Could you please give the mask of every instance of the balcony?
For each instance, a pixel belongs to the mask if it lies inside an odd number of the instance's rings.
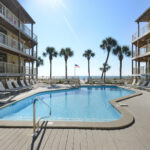
[[[21,51],[20,52],[18,45],[19,47],[19,45],[18,41],[9,36],[6,35],[0,32],[0,45],[4,46],[4,47],[12,49],[14,52],[23,53],[21,54],[27,55],[37,58],[36,57],[35,55],[32,56],[32,54],[30,54],[30,48],[25,45],[21,43],[20,44]]]
[[[4,62],[0,62],[0,76],[19,76],[23,75],[21,76],[27,75],[36,75],[36,68],[33,68],[33,74],[32,73],[32,69],[28,67],[22,66],[20,66],[20,73],[19,70],[19,65],[17,64],[10,63]]]
[[[140,48],[139,51],[139,56],[137,51],[135,51],[133,53],[133,58],[138,57],[143,57],[149,55],[150,55],[150,44],[149,44],[147,45],[146,45]]]
[[[24,66],[20,67],[20,74],[19,71],[19,65],[11,63],[1,62],[0,63],[0,76],[13,76],[13,75],[17,76],[21,74],[24,74],[25,70]]]
[[[33,32],[33,38],[32,35],[31,30],[22,22],[20,22],[20,27],[19,24],[19,20],[7,7],[0,2],[0,16],[3,18],[12,25],[14,26],[21,31],[26,35],[33,39],[36,43],[37,41],[37,37]]]
[[[135,41],[139,38],[149,33],[150,33],[150,23],[147,24],[143,27],[142,27],[139,32],[140,34],[138,38],[138,32],[134,33],[132,36],[132,41]]]
[[[138,72],[138,68],[133,68],[133,74],[135,75],[139,75],[137,74],[142,75],[149,75],[150,73],[150,67],[148,68],[149,67],[146,68],[145,66],[141,66],[139,70],[140,72],[139,74]]]
[[[33,74],[32,73],[32,69],[28,67],[26,67],[26,70],[25,68],[26,72],[27,75],[36,75],[36,68],[33,68]]]

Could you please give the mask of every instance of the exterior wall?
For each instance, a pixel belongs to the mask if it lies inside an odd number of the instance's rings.
[[[2,49],[0,49],[0,52],[5,54],[7,55],[7,59],[5,60],[3,59],[5,55],[1,55],[0,64],[0,80],[2,80],[11,79],[11,80],[19,78],[24,79],[25,77],[30,78],[34,76],[35,78],[36,74],[34,72],[34,67],[33,69],[31,64],[29,68],[26,64],[26,62],[30,62],[30,64],[33,62],[37,61],[37,56],[35,55],[35,51],[37,54],[37,37],[33,32],[33,27],[34,21],[30,23],[30,22],[27,23],[31,24],[31,29],[22,22],[24,22],[20,15],[23,13],[18,7],[15,8],[17,13],[18,13],[18,18],[10,11],[9,11],[7,7],[7,2],[5,6],[0,2],[0,8],[4,7],[3,8],[7,11],[2,11],[2,9],[0,9],[0,14],[3,20],[3,17],[5,22],[6,20],[6,26],[0,25],[1,31],[1,45]],[[12,28],[9,28],[9,24],[13,25]],[[18,28],[18,22],[20,22],[20,26]],[[13,27],[15,30],[10,31]],[[20,42],[20,49],[19,47],[19,43],[17,42]],[[4,49],[7,49],[8,46],[8,50],[5,51]],[[34,48],[31,48],[33,44]],[[7,12],[5,13],[3,15],[3,12]],[[27,18],[28,20],[28,16],[26,16]],[[14,9],[13,6],[12,9]]]
[[[19,61],[18,60],[18,56],[16,55],[11,54],[2,50],[0,50],[0,52],[5,53],[7,56],[7,63],[17,64],[17,66]],[[21,62],[24,66],[25,61],[23,60],[26,60],[22,57],[20,58],[21,60]]]

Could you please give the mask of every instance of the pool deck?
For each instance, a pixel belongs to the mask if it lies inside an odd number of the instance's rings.
[[[150,93],[146,92],[143,92],[143,95],[129,99],[125,101],[121,102],[122,103],[128,104],[128,107],[124,107],[131,113],[132,113],[135,118],[135,123],[129,127],[124,129],[116,130],[99,130],[91,129],[93,130],[87,129],[42,129],[37,139],[33,139],[31,135],[32,135],[32,129],[8,128],[0,128],[0,149],[4,149],[11,150],[13,149],[18,150],[32,150],[30,149],[51,150],[149,150],[150,144],[150,118],[149,120],[150,114]]]

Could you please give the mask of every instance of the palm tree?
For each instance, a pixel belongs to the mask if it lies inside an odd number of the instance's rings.
[[[91,57],[94,57],[95,55],[96,54],[91,51],[93,50],[87,50],[83,53],[83,57],[86,57],[88,61],[88,79],[90,79],[90,61]]]
[[[38,57],[37,66],[38,67],[43,65],[44,63],[43,59],[40,57]]]
[[[107,65],[111,50],[117,46],[117,41],[114,39],[110,37],[107,38],[103,40],[101,46],[100,44],[100,48],[104,49],[102,50],[107,50],[107,55],[104,65],[104,69],[102,71],[101,80],[103,78],[104,74],[105,66]]]
[[[118,56],[118,58],[120,62],[120,79],[122,79],[122,63],[124,56],[130,57],[131,55],[131,51],[130,51],[128,46],[124,46],[120,47],[122,46],[118,46],[113,50],[113,54],[117,56]]]
[[[58,54],[62,57],[63,55],[65,62],[65,79],[67,79],[67,64],[68,58],[73,56],[74,55],[73,51],[69,48],[64,48],[66,49],[61,49],[60,54]]]
[[[54,49],[56,48],[51,47],[47,47],[46,50],[46,52],[43,52],[43,56],[45,57],[48,56],[49,57],[50,65],[50,79],[52,79],[52,63],[53,57],[57,57],[58,54],[56,50]]]
[[[111,65],[110,67],[107,63],[106,66],[104,62],[103,67],[100,68],[100,70],[104,72],[104,81],[105,83],[106,73],[107,71],[111,69]]]
[[[40,57],[38,57],[38,60],[36,65],[37,65],[36,73],[37,72],[36,78],[38,79],[38,67],[42,66],[44,63],[43,59]]]

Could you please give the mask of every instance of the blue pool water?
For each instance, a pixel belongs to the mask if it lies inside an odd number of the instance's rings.
[[[45,120],[67,121],[98,121],[102,122],[118,120],[122,116],[109,102],[110,100],[124,96],[126,96],[135,93],[132,91],[124,89],[114,86],[104,86],[94,87],[84,86],[86,87],[82,87],[75,89],[63,90],[40,93],[24,99],[18,102],[12,104],[6,107],[0,109],[0,120],[15,120],[20,121],[24,120],[29,121],[33,119],[33,100],[37,97],[38,97],[43,101],[49,105],[51,107],[49,107],[42,102],[41,101],[37,101],[36,106],[36,114],[37,118],[44,117],[42,116],[47,116],[49,117]],[[50,112],[51,109],[51,116],[49,116]]]

